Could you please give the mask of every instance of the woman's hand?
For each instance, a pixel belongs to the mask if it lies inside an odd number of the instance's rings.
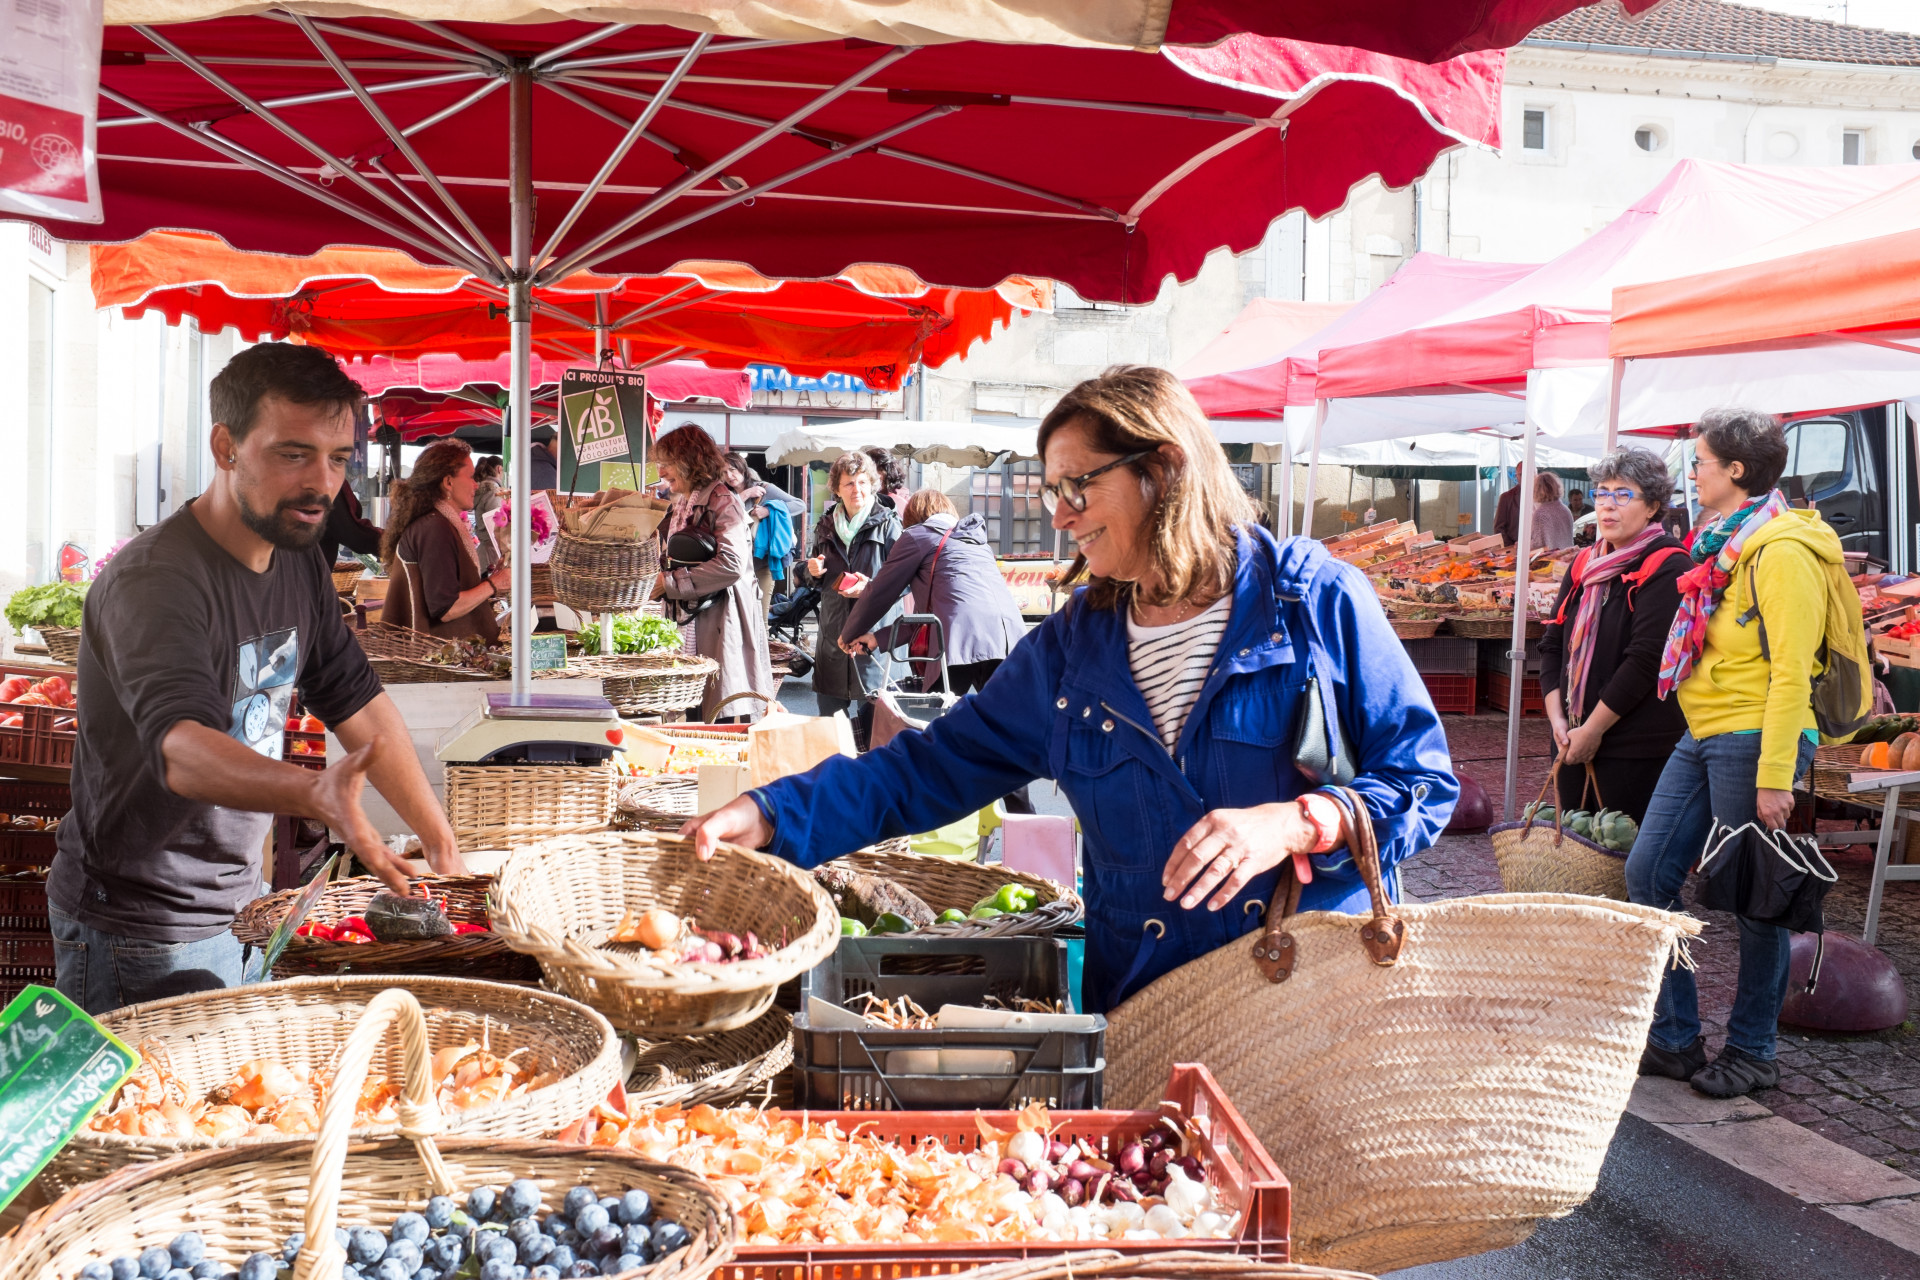
[[[854,580],[851,586],[844,585],[844,577],[841,584],[835,588],[841,596],[848,598],[857,598],[868,584],[870,580],[867,575],[856,573],[851,573],[846,577],[850,577]]]
[[[1544,697],[1545,710],[1556,746],[1563,756],[1568,746],[1569,726],[1566,715],[1562,709],[1559,689],[1547,690]]]
[[[806,561],[807,572],[816,579],[824,576],[826,569],[826,563],[824,555],[817,555],[810,558]]]
[[[843,652],[853,656],[858,656],[873,652],[877,647],[877,634],[869,633],[848,642],[843,642],[840,646]]]
[[[678,835],[693,838],[695,855],[702,861],[710,860],[718,843],[730,843],[758,850],[771,841],[774,833],[758,806],[750,797],[742,795],[719,809],[683,824]]]
[[[1592,760],[1596,754],[1604,732],[1591,722],[1587,722],[1569,732],[1562,746],[1563,759],[1569,764],[1584,764]]]
[[[1756,816],[1770,830],[1784,830],[1794,809],[1794,796],[1791,790],[1761,788],[1756,790]]]
[[[495,590],[503,593],[509,590],[511,586],[511,575],[510,566],[503,563],[496,566],[487,576],[487,581]]]
[[[1252,879],[1279,866],[1287,857],[1310,852],[1318,840],[1318,831],[1305,817],[1296,801],[1285,801],[1244,809],[1223,809],[1209,812],[1178,841],[1162,873],[1165,899],[1179,898],[1181,907],[1191,910],[1201,899],[1218,888],[1206,907],[1216,912],[1230,903]]]

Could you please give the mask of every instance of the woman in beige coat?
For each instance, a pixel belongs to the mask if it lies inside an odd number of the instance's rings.
[[[741,500],[726,484],[723,455],[714,439],[698,426],[687,424],[659,438],[652,456],[675,498],[660,532],[662,543],[686,528],[709,533],[716,547],[711,560],[663,570],[655,586],[654,596],[672,602],[668,614],[694,631],[690,649],[719,663],[719,671],[709,682],[701,707],[702,718],[712,718],[732,695],[748,692],[769,694],[773,686],[760,590],[753,569],[750,523]],[[756,720],[766,706],[761,700],[744,698],[724,706],[725,719]]]

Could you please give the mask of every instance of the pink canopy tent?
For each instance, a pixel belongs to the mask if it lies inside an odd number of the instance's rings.
[[[1354,305],[1349,303],[1319,303],[1259,298],[1248,303],[1223,332],[1175,370],[1210,417],[1274,417],[1282,415],[1292,385],[1302,377],[1311,382],[1311,364],[1303,371],[1288,365],[1283,355],[1276,365],[1276,353],[1289,353],[1310,344],[1309,340],[1332,327]]]
[[[470,271],[504,291],[513,361],[511,441],[529,435],[534,290],[577,273],[660,274],[687,260],[744,262],[768,277],[830,279],[857,262],[891,262],[941,286],[992,287],[1010,275],[1050,275],[1092,300],[1150,300],[1166,276],[1190,278],[1214,248],[1250,249],[1274,218],[1296,207],[1316,217],[1342,205],[1352,184],[1370,175],[1404,186],[1453,145],[1497,145],[1502,54],[1473,52],[1433,66],[1343,47],[1233,34],[1232,22],[1293,26],[1299,14],[1349,26],[1368,15],[1425,30],[1427,16],[1454,22],[1456,40],[1500,22],[1564,11],[1563,0],[1339,0],[1273,6],[1248,0],[1195,0],[1180,32],[1220,43],[1158,52],[973,41],[1069,38],[1021,23],[1113,9],[1061,1],[914,0],[881,9],[834,0],[634,12],[703,29],[545,20],[552,1],[487,0],[478,11],[505,23],[445,22],[426,0],[330,5],[326,18],[284,11],[217,17],[253,6],[213,0],[117,0],[109,10],[100,82],[99,167],[105,218],[99,226],[46,219],[40,225],[62,240],[116,242],[166,228],[209,231],[238,249],[305,256],[335,244],[374,245]],[[514,600],[530,596],[524,511],[513,522]],[[515,690],[528,688],[527,626],[513,627]],[[515,447],[509,485],[517,507],[528,487],[527,449]]]

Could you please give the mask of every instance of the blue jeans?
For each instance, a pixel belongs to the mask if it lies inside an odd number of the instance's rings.
[[[106,933],[82,924],[50,905],[49,912],[55,950],[57,990],[91,1014],[100,1015],[131,1005],[179,995],[236,986],[248,981],[247,970],[261,967],[256,955],[248,965],[244,945],[229,931],[195,942],[167,943]]]
[[[1762,734],[1727,733],[1696,740],[1690,732],[1680,738],[1666,764],[1625,867],[1630,901],[1671,910],[1680,908],[1680,891],[1703,849],[1715,821],[1735,828],[1756,820],[1756,779]],[[1760,1060],[1773,1061],[1778,1014],[1786,996],[1790,958],[1788,930],[1739,918],[1740,973],[1727,1028],[1727,1043]],[[1651,1042],[1674,1052],[1686,1049],[1701,1035],[1695,976],[1689,969],[1669,968],[1663,981],[1650,1034]],[[1795,777],[1805,773],[1813,758],[1814,744],[1800,739]]]

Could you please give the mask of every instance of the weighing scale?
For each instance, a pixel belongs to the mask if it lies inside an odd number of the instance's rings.
[[[480,706],[448,731],[436,742],[436,758],[447,764],[595,764],[609,759],[625,742],[626,731],[612,704],[601,696],[532,693],[518,698],[508,692],[486,693]]]

